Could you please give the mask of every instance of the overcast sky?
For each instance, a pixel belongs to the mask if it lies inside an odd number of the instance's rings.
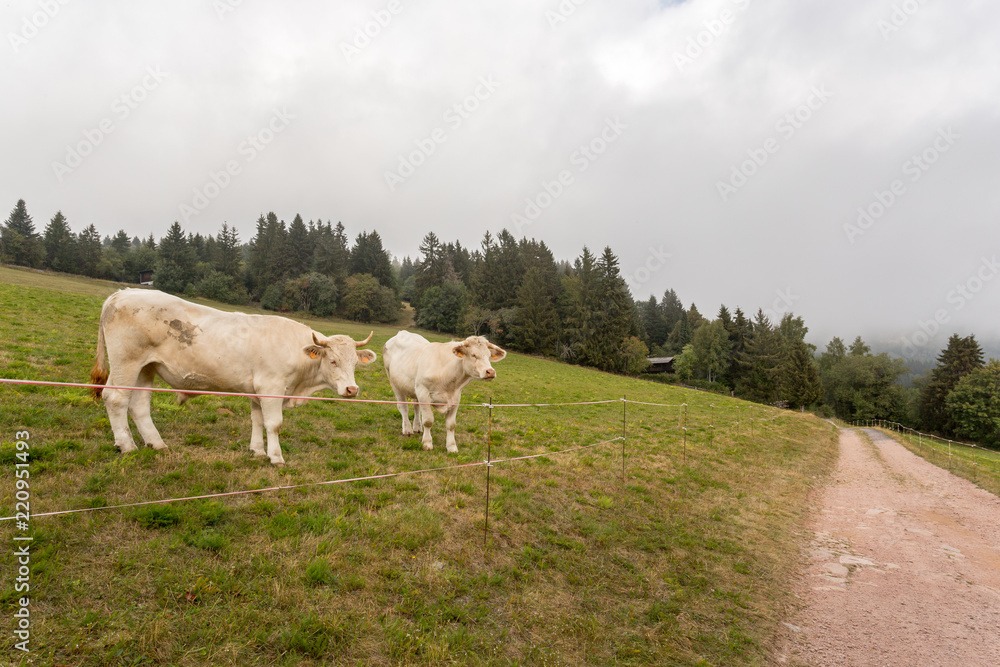
[[[1000,3],[974,0],[687,0],[547,0],[461,3],[436,0],[266,3],[261,0],[129,2],[3,1],[0,205],[5,214],[23,197],[39,231],[61,209],[76,232],[93,222],[103,234],[162,235],[174,219],[188,231],[214,234],[227,221],[248,241],[260,213],[344,222],[350,235],[375,228],[392,254],[414,256],[425,232],[477,248],[485,230],[503,229],[545,241],[559,258],[573,259],[583,248],[613,247],[637,299],[671,289],[712,317],[720,304],[800,313],[821,349],[832,335],[894,338],[937,353],[950,331],[974,331],[982,339],[1000,339],[1000,78]]]

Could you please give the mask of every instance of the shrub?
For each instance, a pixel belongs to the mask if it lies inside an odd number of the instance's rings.
[[[249,295],[243,284],[237,278],[211,269],[196,285],[196,292],[204,297],[225,303],[239,305],[243,305],[249,302]]]
[[[369,274],[359,274],[348,277],[345,284],[345,292],[341,303],[345,317],[353,320],[363,322],[392,322],[399,316],[400,303],[394,290],[380,285],[376,279]]]
[[[438,331],[458,333],[461,322],[461,316],[466,304],[466,288],[460,282],[452,282],[439,286],[431,287],[421,297],[420,307],[417,314],[416,321],[419,327]]]

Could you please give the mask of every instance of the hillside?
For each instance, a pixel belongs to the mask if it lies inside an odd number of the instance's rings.
[[[809,416],[512,353],[497,365],[498,380],[468,386],[458,416],[458,455],[445,454],[439,418],[432,453],[401,433],[394,405],[314,402],[286,412],[281,441],[288,467],[276,468],[249,456],[249,401],[205,396],[178,407],[169,393],[153,396],[153,418],[171,448],[122,456],[114,448],[104,408],[78,389],[0,386],[0,497],[13,515],[15,432],[31,432],[31,507],[34,513],[265,488],[480,463],[487,457],[487,430],[493,460],[540,454],[537,458],[492,466],[488,534],[484,545],[486,468],[480,465],[382,479],[32,519],[31,553],[32,654],[35,664],[317,665],[322,664],[765,664],[789,601],[788,583],[800,565],[799,532],[810,487],[831,470],[837,446],[831,425]],[[84,382],[92,363],[100,305],[114,284],[0,268],[0,377]],[[622,475],[623,404],[493,409],[491,426],[482,404],[586,401],[621,398],[670,406],[625,405],[625,482]],[[392,398],[381,361],[356,373],[364,399]],[[2,613],[12,618],[17,600],[12,549],[0,555]],[[369,327],[350,322],[302,320],[322,332],[366,336]],[[371,349],[378,352],[396,328],[377,327]],[[0,528],[9,545],[16,526],[7,521]],[[612,440],[587,450],[559,451]]]

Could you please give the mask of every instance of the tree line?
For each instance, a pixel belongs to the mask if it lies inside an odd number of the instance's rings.
[[[376,231],[359,233],[351,243],[342,223],[305,221],[297,214],[289,225],[271,212],[258,218],[254,237],[244,244],[227,223],[214,236],[186,233],[176,221],[160,239],[130,237],[123,231],[102,239],[93,224],[75,234],[59,211],[40,234],[20,199],[0,231],[0,262],[135,283],[141,270],[153,269],[159,290],[239,304],[257,303],[266,310],[308,312],[321,317],[336,315],[361,322],[391,322],[399,319],[403,301],[411,304],[418,327],[458,335],[484,335],[503,347],[624,374],[642,374],[650,355],[673,357],[675,374],[657,379],[681,382],[767,404],[806,409],[847,420],[892,419],[934,432],[1000,446],[1000,361],[985,362],[974,337],[952,337],[934,369],[910,388],[899,381],[908,371],[902,359],[873,353],[859,336],[849,346],[835,337],[821,354],[804,338],[809,331],[802,318],[789,311],[774,322],[760,309],[750,317],[740,308],[720,307],[714,319],[703,316],[694,303],[686,307],[673,289],[636,303],[610,246],[596,254],[585,246],[573,261],[557,260],[543,241],[487,231],[476,248],[442,240],[433,231],[424,235],[415,259],[394,260]]]

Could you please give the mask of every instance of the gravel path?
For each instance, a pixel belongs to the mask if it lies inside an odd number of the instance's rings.
[[[795,590],[801,605],[788,620],[785,641],[775,657],[778,664],[799,665],[1000,666],[1000,498],[923,460],[877,430],[840,430],[840,458],[831,483],[817,495],[812,528],[814,535],[806,554],[808,565]]]

